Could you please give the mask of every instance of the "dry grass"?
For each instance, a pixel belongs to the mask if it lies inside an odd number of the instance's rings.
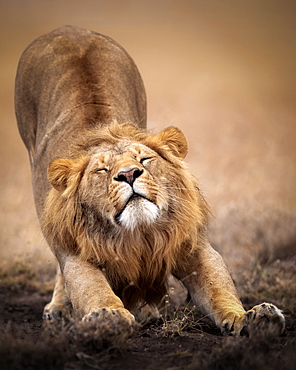
[[[42,265],[34,263],[31,259],[27,260],[23,257],[18,257],[8,263],[0,264],[0,289],[4,290],[7,289],[14,291],[19,291],[23,290],[32,291],[37,291],[41,294],[46,294],[52,291],[54,286],[55,278],[55,270],[53,266],[47,266],[46,268]]]
[[[105,323],[81,323],[73,321],[60,321],[57,325],[52,324],[36,331],[29,323],[20,325],[12,321],[1,328],[0,343],[0,359],[1,369],[60,369],[64,368],[79,369],[82,365],[86,369],[96,368],[101,369],[109,368],[116,363],[129,369],[142,363],[140,352],[154,345],[154,351],[160,351],[156,359],[152,355],[144,358],[148,370],[165,359],[168,369],[174,362],[189,369],[250,369],[264,368],[275,369],[291,369],[295,359],[295,342],[296,297],[294,284],[296,269],[295,259],[273,261],[269,264],[261,265],[258,260],[254,268],[245,270],[238,286],[244,304],[246,308],[263,301],[273,302],[285,311],[287,319],[287,328],[284,336],[271,339],[260,333],[251,338],[229,338],[220,336],[219,331],[190,304],[180,306],[178,310],[166,295],[160,319],[138,327],[134,335],[129,339],[130,331],[119,323],[113,326]],[[2,274],[5,283],[1,288],[8,289],[10,282],[13,281],[12,286],[20,292],[37,286],[31,283],[38,278],[38,273],[31,274],[28,270],[28,265],[17,264],[11,274]],[[29,285],[18,284],[25,276]],[[164,350],[164,339],[167,347],[167,354]]]
[[[261,336],[251,339],[242,338],[234,339],[229,337],[224,341],[220,347],[214,348],[210,356],[206,356],[205,354],[200,352],[193,356],[193,363],[187,368],[191,370],[199,368],[212,370],[210,369],[220,370],[225,369],[229,370],[270,369],[290,369],[292,370],[296,359],[295,350],[296,342],[294,337],[288,342],[290,343],[285,344],[286,348],[279,351],[275,341],[271,344],[270,339]]]
[[[254,264],[252,269],[243,272],[239,287],[245,303],[249,305],[253,302],[258,302],[258,300],[272,302],[277,305],[283,310],[288,313],[294,315],[296,314],[296,284],[294,283],[296,278],[296,261],[294,257],[293,259],[283,260],[277,260],[270,264],[263,265],[258,262]]]
[[[263,265],[271,263],[278,259],[288,259],[296,256],[296,213],[288,212],[274,206],[267,206],[263,204],[258,205],[248,202],[242,200],[240,203],[232,201],[219,209],[210,227],[209,232],[211,242],[214,247],[222,254],[235,278],[239,279],[241,275],[241,271],[252,269],[258,262]]]

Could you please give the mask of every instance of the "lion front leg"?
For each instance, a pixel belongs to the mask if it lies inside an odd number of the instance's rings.
[[[264,304],[256,306],[246,312],[242,305],[235,287],[227,268],[220,254],[208,244],[198,248],[188,256],[186,258],[186,262],[176,268],[175,276],[180,279],[188,290],[193,301],[200,309],[204,314],[208,315],[225,334],[236,335],[252,334],[257,327],[265,328],[266,333],[272,331],[276,334],[280,334],[284,330],[285,324],[285,320],[283,315],[277,307],[271,304]]]
[[[121,300],[114,293],[102,271],[91,264],[87,262],[81,261],[77,256],[69,256],[65,258],[63,269],[63,274],[67,295],[72,305],[75,316],[76,316],[86,322],[94,321],[113,322],[125,321],[128,325],[133,326],[134,322],[134,317],[124,306]]]

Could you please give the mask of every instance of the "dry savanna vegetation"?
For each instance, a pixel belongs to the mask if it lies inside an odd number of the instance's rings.
[[[15,0],[10,2],[0,1],[0,64],[0,151],[0,369],[256,369],[293,369],[296,361],[296,164],[295,85],[294,81],[296,56],[295,45],[295,5],[289,0],[282,1],[210,2],[185,0],[161,1],[87,1],[82,3],[76,0],[28,1]],[[264,301],[273,303],[283,310],[287,321],[286,330],[279,338],[260,330],[252,337],[223,337],[208,318],[203,316],[186,298],[186,292],[181,285],[173,281],[159,319],[147,321],[141,318],[133,336],[123,325],[101,326],[62,320],[54,325],[44,326],[42,319],[43,306],[50,300],[54,282],[55,266],[52,256],[41,235],[35,213],[30,180],[30,170],[26,152],[17,132],[13,104],[14,75],[20,54],[35,37],[65,24],[71,24],[107,34],[124,46],[136,62],[143,78],[147,93],[149,127],[156,131],[173,124],[183,130],[189,140],[189,154],[186,160],[199,180],[201,188],[212,209],[212,219],[209,229],[210,242],[225,258],[246,309]]]
[[[0,351],[0,359],[1,369],[111,369],[159,368],[218,369],[247,369],[251,368],[292,369],[295,359],[295,286],[293,282],[295,278],[295,260],[278,260],[263,264],[258,261],[244,270],[238,288],[246,309],[261,301],[270,301],[284,309],[287,321],[287,327],[283,335],[278,337],[260,330],[252,337],[223,337],[217,328],[189,302],[184,303],[185,292],[179,284],[172,282],[169,296],[164,297],[165,305],[158,320],[140,321],[135,333],[130,337],[129,328],[117,323],[112,326],[61,320],[53,324],[43,325],[41,319],[43,305],[49,300],[53,285],[50,279],[54,272],[35,271],[32,263],[21,261],[15,262],[8,271],[1,270],[1,301],[5,300],[5,305],[1,304],[3,323],[1,328]]]

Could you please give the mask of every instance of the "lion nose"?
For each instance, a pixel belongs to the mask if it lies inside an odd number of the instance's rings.
[[[133,168],[127,171],[120,171],[115,179],[115,180],[128,183],[129,185],[130,183],[131,187],[137,177],[138,178],[143,172],[144,171],[136,167]]]

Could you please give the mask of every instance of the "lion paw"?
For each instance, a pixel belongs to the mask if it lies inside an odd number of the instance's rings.
[[[260,334],[277,335],[281,334],[284,330],[285,326],[285,320],[284,316],[281,311],[275,305],[268,303],[264,303],[255,306],[246,312],[245,315],[247,319],[247,330],[249,335]]]
[[[44,307],[43,314],[43,319],[47,321],[51,321],[60,320],[64,317],[69,317],[70,315],[68,307],[67,307],[64,305],[58,304],[54,304],[50,302]]]
[[[120,310],[108,308],[102,308],[100,309],[96,309],[94,310],[90,313],[84,316],[82,319],[83,322],[104,322],[108,321],[113,323],[114,324],[115,324],[121,321],[125,321],[131,326],[133,326],[135,322],[135,318],[134,317],[128,310],[122,309]]]
[[[267,335],[278,335],[282,333],[285,327],[285,320],[284,316],[281,311],[275,305],[268,303],[263,303],[254,307],[241,315],[229,314],[224,320],[221,325],[222,333],[237,336],[237,335],[246,336],[253,336],[254,334]]]
[[[94,333],[91,335],[96,336],[96,333],[98,333],[105,338],[116,337],[129,336],[133,333],[135,324],[135,320],[133,315],[129,311],[125,309],[119,309],[121,310],[106,308],[102,308],[100,309],[96,309],[91,312],[83,317],[81,324],[81,326],[85,332]]]

